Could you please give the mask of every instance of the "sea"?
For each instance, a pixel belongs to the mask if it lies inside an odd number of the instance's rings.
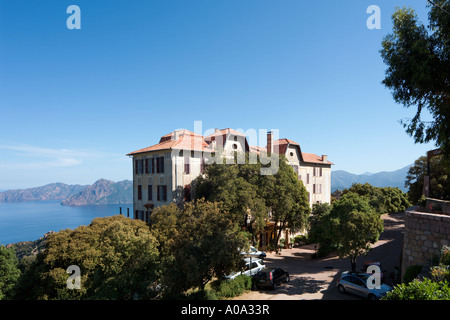
[[[128,212],[131,218],[133,210],[132,204],[93,205],[75,206],[62,206],[59,201],[39,201],[37,202],[0,203],[0,245],[5,245],[18,242],[27,241],[33,241],[43,237],[45,233],[52,231],[57,232],[64,229],[69,229],[73,230],[82,225],[89,225],[94,218],[99,217],[105,217],[117,215],[122,211],[122,215],[127,216]]]

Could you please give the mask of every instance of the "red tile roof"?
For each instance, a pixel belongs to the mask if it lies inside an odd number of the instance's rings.
[[[327,160],[326,162],[322,161],[322,157],[315,154],[310,153],[306,153],[302,152],[302,157],[304,162],[314,163],[329,164],[331,165],[335,163],[333,163]]]
[[[175,131],[166,135],[162,136],[159,143],[155,145],[128,153],[127,155],[133,155],[152,151],[167,150],[173,149],[182,150],[205,151],[209,152],[213,151],[205,141],[202,135],[196,134],[187,130],[178,130],[180,131]],[[174,140],[175,138],[175,134],[178,134],[178,139]]]

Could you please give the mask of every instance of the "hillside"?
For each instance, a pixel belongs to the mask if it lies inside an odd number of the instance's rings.
[[[338,189],[342,190],[349,187],[354,183],[368,183],[376,187],[397,187],[406,193],[407,190],[404,185],[407,173],[411,165],[405,167],[398,170],[389,172],[385,171],[376,173],[366,173],[358,175],[347,172],[342,170],[332,171],[331,178],[331,193]]]
[[[92,185],[87,187],[76,194],[70,196],[61,202],[62,205],[81,205],[104,204],[113,204],[132,203],[132,181],[127,180],[116,182],[104,179],[100,179]]]
[[[62,183],[52,183],[47,185],[39,187],[25,189],[15,190],[8,190],[0,193],[0,203],[12,203],[16,202],[37,201],[61,201],[72,195],[77,193],[87,187],[83,185],[69,185]]]

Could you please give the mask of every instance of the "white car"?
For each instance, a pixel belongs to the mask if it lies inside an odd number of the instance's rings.
[[[238,276],[242,274],[244,274],[248,276],[252,276],[256,275],[259,271],[265,268],[265,264],[264,266],[262,259],[252,258],[246,258],[244,260],[245,262],[245,266],[242,271],[236,272],[230,275],[226,275],[225,278],[228,279],[233,279]]]
[[[262,259],[266,258],[266,253],[262,251],[257,250],[254,246],[250,246],[249,251],[250,252],[242,252],[242,256],[243,255],[247,257],[250,257]]]

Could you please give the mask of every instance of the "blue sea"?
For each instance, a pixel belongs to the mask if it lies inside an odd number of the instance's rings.
[[[94,218],[111,216],[120,214],[120,207],[122,207],[122,215],[127,216],[127,208],[129,208],[130,217],[132,217],[133,208],[131,204],[103,205],[69,206],[61,206],[60,202],[50,201],[42,201],[38,202],[6,203],[0,203],[0,245],[4,245],[22,241],[33,241],[38,239],[48,232],[53,231],[57,232],[64,229],[69,229],[73,230],[82,225],[89,225]]]

